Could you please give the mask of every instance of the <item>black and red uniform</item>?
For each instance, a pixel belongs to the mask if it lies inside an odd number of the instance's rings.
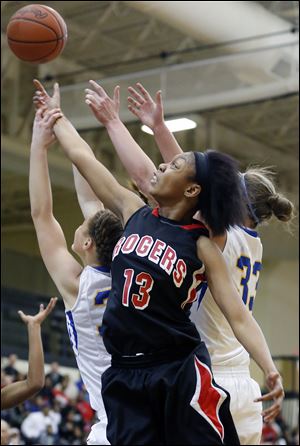
[[[112,366],[102,375],[102,394],[108,418],[107,437],[111,444],[133,445],[138,444],[193,444],[198,445],[235,444],[239,442],[229,409],[229,394],[214,382],[212,375],[209,354],[189,316],[191,303],[196,299],[196,293],[203,279],[203,265],[197,256],[196,240],[201,236],[209,236],[205,226],[196,221],[188,225],[159,216],[159,210],[144,206],[132,215],[126,225],[123,236],[114,249],[112,267],[112,287],[103,319],[103,340],[108,351],[112,356]]]

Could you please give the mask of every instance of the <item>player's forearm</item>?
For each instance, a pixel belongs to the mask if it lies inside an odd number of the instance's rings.
[[[153,128],[154,136],[157,145],[163,158],[164,162],[169,162],[177,155],[183,152],[172,133],[166,126],[165,121],[159,125]]]
[[[30,158],[29,181],[29,190],[31,210],[31,214],[33,219],[43,216],[51,215],[53,210],[51,185],[50,181],[48,165],[47,152],[46,148],[38,147],[34,144],[31,145]]]
[[[266,375],[271,372],[277,370],[275,365],[272,359],[271,354],[262,331],[257,323],[250,313],[245,309],[245,314],[241,315],[233,320],[231,320],[231,326],[233,330],[236,337],[239,341],[249,353],[254,360],[263,371]]]
[[[88,183],[96,196],[103,204],[105,208],[109,209],[120,217],[123,216],[123,209],[126,205],[122,197],[123,189],[104,165],[96,159],[91,149],[85,141],[80,136],[71,123],[64,116],[57,121],[54,127],[54,131],[66,155],[75,166]]]
[[[93,152],[89,145],[83,140],[75,128],[69,120],[64,116],[57,120],[53,128],[55,134],[63,150],[68,158],[76,165],[74,161],[77,155],[81,155],[80,154],[83,149],[86,153],[90,153],[93,157],[94,156]]]
[[[107,124],[106,128],[117,153],[122,163],[129,175],[136,183],[139,189],[146,195],[148,195],[148,188],[150,184],[150,180],[157,169],[152,161],[135,141],[126,127],[121,121],[116,119]]]
[[[73,164],[73,171],[74,181],[78,202],[80,206],[84,218],[88,218],[95,213],[99,210],[104,208],[101,202],[95,194],[87,182],[84,178],[79,172],[77,168]]]
[[[42,341],[41,336],[41,327],[39,323],[29,322],[28,325],[29,354],[28,361],[29,365],[27,381],[28,387],[34,393],[39,391],[44,385],[44,357]]]

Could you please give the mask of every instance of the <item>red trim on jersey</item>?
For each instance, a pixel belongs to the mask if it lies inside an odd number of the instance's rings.
[[[202,228],[203,229],[207,229],[205,225],[200,223],[199,224],[195,224],[185,225],[179,226],[182,228],[188,230],[198,229]]]
[[[203,363],[195,356],[194,359],[194,363],[199,372],[201,381],[200,385],[199,394],[197,400],[201,410],[209,419],[214,428],[217,430],[222,439],[224,438],[224,427],[221,422],[219,416],[219,409],[222,402],[219,400],[224,400],[224,397],[217,388],[213,386],[212,381],[212,374],[210,370],[207,365]]]
[[[183,229],[189,230],[198,229],[207,229],[207,228],[204,224],[200,223],[193,223],[195,224],[185,225],[184,225],[179,226]],[[152,215],[156,216],[154,217],[159,217],[159,208],[157,207],[152,210]]]
[[[157,207],[152,210],[152,215],[156,216],[154,217],[159,217],[158,209],[160,208]]]

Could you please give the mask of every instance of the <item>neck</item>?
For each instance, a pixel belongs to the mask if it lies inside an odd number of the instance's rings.
[[[251,229],[255,229],[255,225],[253,221],[248,217],[244,220],[244,224],[243,222],[244,226],[245,226]]]
[[[194,214],[195,214],[195,209],[187,209],[186,203],[179,203],[175,206],[161,205],[159,208],[159,214],[162,216],[175,221],[179,221],[184,223],[187,224],[192,222]]]
[[[93,266],[95,267],[102,266],[98,261],[94,253],[91,253],[87,252],[83,258],[82,256],[82,262],[83,260],[84,267],[89,266]]]

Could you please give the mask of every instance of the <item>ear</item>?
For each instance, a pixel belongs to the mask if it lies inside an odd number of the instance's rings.
[[[84,251],[85,250],[91,249],[90,248],[93,244],[93,240],[89,237],[85,240],[83,247]]]
[[[184,196],[188,198],[192,198],[197,197],[200,193],[202,188],[201,187],[199,184],[194,183],[190,185],[185,189]]]

